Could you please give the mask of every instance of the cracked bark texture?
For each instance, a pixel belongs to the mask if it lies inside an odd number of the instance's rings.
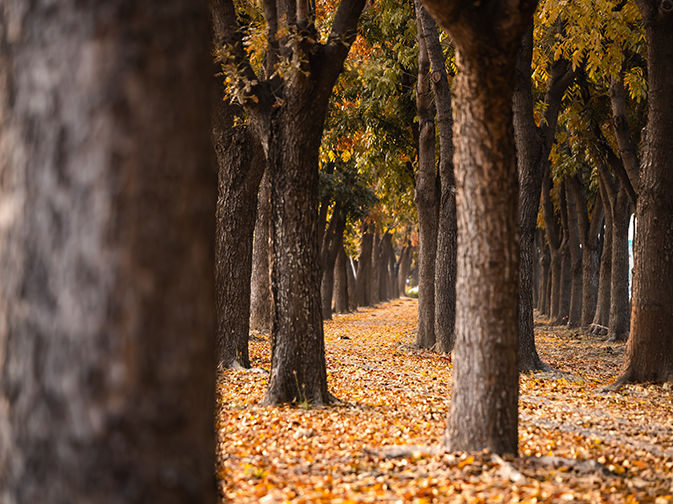
[[[419,265],[418,314],[418,324],[416,342],[417,347],[429,349],[435,347],[435,264],[437,245],[438,205],[436,164],[435,161],[435,111],[431,87],[430,62],[420,17],[420,1],[416,0],[417,21],[418,31],[421,35],[418,39],[419,49],[419,62],[416,98],[419,134],[418,147],[418,172],[416,177],[415,196],[418,217]]]
[[[438,31],[434,21],[422,5],[417,3],[417,12],[422,30],[420,34],[424,39],[432,69],[431,79],[437,117],[437,129],[440,147],[438,173],[439,179],[439,190],[437,194],[438,212],[434,285],[435,291],[435,329],[436,348],[438,352],[448,353],[452,351],[455,343],[454,330],[455,326],[457,230],[456,205],[455,196],[456,191],[453,161],[454,156],[451,93],[445,63],[444,53],[440,44]]]
[[[181,0],[84,2],[66,1],[0,2],[0,143],[2,224],[0,234],[0,440],[0,501],[10,503],[74,502],[79,503],[214,503],[214,437],[215,323],[214,272],[216,182],[213,166],[209,111],[212,70],[206,2]]]
[[[513,99],[513,116],[517,149],[517,159],[519,175],[519,225],[521,258],[519,304],[519,341],[520,367],[527,370],[546,369],[547,365],[541,361],[536,349],[535,342],[533,317],[534,297],[534,240],[541,194],[542,177],[553,142],[562,97],[565,90],[574,78],[574,74],[565,60],[561,59],[553,63],[545,95],[546,108],[540,126],[536,126],[534,119],[533,102],[531,86],[531,67],[533,48],[533,28],[532,22],[523,39],[517,55],[515,88]]]
[[[624,366],[617,383],[632,381],[665,381],[673,379],[673,339],[669,330],[673,325],[673,208],[673,144],[670,140],[673,135],[673,89],[670,84],[673,80],[673,7],[672,0],[635,0],[644,21],[648,53],[648,125],[638,183],[638,199],[636,211],[637,230],[634,248],[634,270],[630,335],[626,351]]]
[[[253,263],[251,277],[250,316],[250,329],[256,331],[267,332],[270,328],[271,303],[269,250],[269,231],[271,211],[271,187],[268,173],[266,170],[260,183],[257,205],[257,216],[254,233],[253,252]]]
[[[458,241],[456,290],[462,294],[457,297],[452,398],[444,441],[445,447],[452,450],[478,451],[487,448],[497,453],[517,453],[518,401],[518,304],[519,287],[518,184],[512,114],[516,54],[537,2],[503,1],[476,4],[464,1],[424,0],[427,9],[449,34],[457,47],[458,74],[455,80],[455,98],[453,102],[456,183],[457,189]]]
[[[249,120],[262,145],[272,186],[272,213],[270,230],[272,311],[271,318],[271,367],[267,391],[262,402],[267,405],[296,401],[307,401],[317,405],[328,403],[333,400],[327,389],[320,289],[320,267],[318,231],[318,154],[329,98],[357,32],[357,22],[365,4],[364,0],[342,0],[333,19],[328,38],[321,43],[305,1],[263,0],[263,5],[267,31],[267,57],[264,67],[255,71],[245,50],[243,36],[232,0],[211,0],[211,12],[216,33],[221,34],[224,72],[235,68],[238,95]],[[281,76],[273,72],[275,63],[284,58],[297,62],[297,66]]]
[[[582,298],[581,321],[580,325],[584,334],[590,333],[592,323],[596,310],[599,285],[599,246],[598,231],[603,219],[603,206],[600,191],[596,198],[590,217],[584,184],[578,174],[569,180],[577,203],[580,239],[582,246]]]
[[[568,220],[569,246],[571,265],[571,285],[570,306],[567,327],[572,328],[580,327],[581,323],[583,284],[583,270],[582,263],[583,259],[581,247],[577,202],[569,182],[565,182],[565,188]]]

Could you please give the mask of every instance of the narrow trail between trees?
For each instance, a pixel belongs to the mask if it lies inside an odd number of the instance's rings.
[[[333,318],[325,323],[328,387],[343,404],[315,409],[306,403],[273,407],[259,407],[269,375],[259,370],[222,372],[217,379],[217,477],[221,502],[331,502],[335,503],[370,502],[638,502],[673,503],[673,391],[670,383],[624,386],[616,392],[598,393],[617,375],[625,345],[608,343],[536,320],[536,338],[541,358],[556,370],[548,373],[522,373],[520,383],[519,458],[498,462],[489,454],[442,453],[433,455],[416,452],[403,458],[386,459],[376,455],[377,449],[390,445],[439,445],[445,427],[451,388],[451,360],[447,355],[414,349],[417,300],[405,298]],[[249,343],[253,368],[270,369],[268,335],[256,335]]]

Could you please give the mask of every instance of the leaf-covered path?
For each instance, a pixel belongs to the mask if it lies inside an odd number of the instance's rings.
[[[454,453],[428,454],[417,451],[392,460],[377,455],[377,449],[389,445],[439,445],[445,425],[451,384],[451,364],[448,356],[414,349],[417,300],[403,299],[342,316],[325,323],[328,385],[344,404],[316,409],[304,404],[260,408],[268,374],[255,371],[224,371],[218,379],[217,476],[222,502],[516,502],[638,502],[673,503],[673,409],[671,383],[627,386],[616,392],[598,393],[617,374],[625,346],[582,337],[577,332],[549,327],[540,320],[535,323],[540,356],[559,372],[521,375],[519,458],[501,462],[487,453],[470,454]],[[268,342],[263,335],[249,344],[254,367],[269,370]]]

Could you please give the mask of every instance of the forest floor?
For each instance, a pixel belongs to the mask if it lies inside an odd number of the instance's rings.
[[[519,457],[500,459],[488,453],[438,453],[423,449],[439,445],[445,427],[451,388],[451,361],[447,355],[414,349],[417,300],[406,298],[336,317],[325,323],[328,387],[344,404],[317,408],[306,404],[259,407],[269,375],[260,371],[225,371],[218,376],[217,447],[217,475],[221,502],[331,502],[335,503],[370,502],[647,502],[673,504],[673,391],[670,383],[625,386],[613,393],[599,391],[615,378],[623,359],[624,345],[581,336],[579,332],[549,326],[544,319],[536,319],[537,344],[540,357],[558,371],[545,373],[521,373],[520,386]],[[249,342],[253,367],[269,370],[270,360],[267,336],[260,335]],[[383,457],[380,448],[392,445],[419,445],[397,458]]]

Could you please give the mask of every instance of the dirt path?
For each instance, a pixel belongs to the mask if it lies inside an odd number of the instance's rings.
[[[538,346],[542,358],[560,372],[540,375],[524,374],[521,381],[519,458],[511,462],[527,479],[515,486],[489,454],[415,454],[402,459],[386,460],[365,451],[388,445],[438,445],[444,429],[451,383],[451,365],[448,356],[413,349],[417,301],[404,299],[339,317],[325,324],[328,382],[331,392],[345,404],[324,408],[303,408],[299,405],[278,407],[258,407],[268,377],[265,373],[226,371],[220,376],[218,390],[218,478],[221,496],[234,502],[428,502],[514,500],[608,502],[673,502],[673,418],[672,393],[670,384],[626,387],[615,393],[600,395],[595,392],[617,374],[624,346],[584,339],[571,331],[551,330],[541,321],[537,322]],[[268,342],[251,341],[251,358],[255,367],[269,369]],[[593,460],[601,464],[590,467],[574,464],[566,459]],[[557,456],[544,465],[535,456]]]

